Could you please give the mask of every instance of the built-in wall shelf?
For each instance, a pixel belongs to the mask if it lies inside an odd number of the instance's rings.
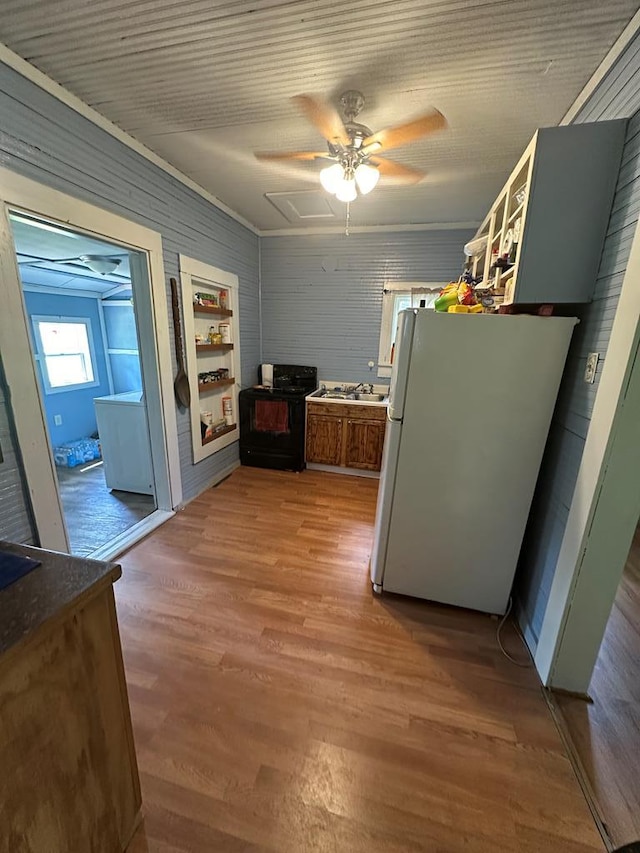
[[[215,307],[205,306],[194,304],[193,309],[195,314],[204,314],[221,316],[226,317],[233,317],[233,310]]]
[[[219,351],[228,351],[234,348],[234,344],[196,344],[196,351],[198,354],[206,352]]]
[[[204,383],[198,383],[198,389],[199,393],[203,393],[216,390],[234,385],[236,380],[232,376],[232,378]]]
[[[592,298],[618,173],[626,125],[626,121],[616,120],[546,128],[537,131],[490,210],[471,243],[473,254],[469,257],[468,266],[473,276],[481,279],[484,291],[495,298],[495,305],[570,304],[589,302]]]
[[[217,432],[211,436],[207,438],[202,439],[202,445],[204,446],[213,442],[217,440],[222,437],[231,433],[237,429],[237,424],[233,424],[222,429]]]
[[[239,384],[234,377],[240,376],[240,331],[239,326],[238,277],[232,273],[209,265],[180,254],[180,276],[185,334],[186,366],[191,394],[190,414],[193,461],[196,465],[239,439],[238,402]],[[219,375],[222,370],[227,378],[206,382],[200,381],[205,374]],[[209,343],[213,334],[218,342],[224,334],[225,343]],[[223,423],[222,428],[214,432],[213,425]],[[198,299],[217,305],[200,305]]]

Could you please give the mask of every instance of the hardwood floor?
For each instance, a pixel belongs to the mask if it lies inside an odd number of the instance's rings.
[[[555,700],[561,711],[578,756],[599,807],[599,812],[614,843],[618,846],[640,840],[640,655],[640,528],[638,528],[629,555],[623,577],[607,627],[589,690],[593,705],[568,696],[557,696]]]
[[[496,622],[486,616],[397,597],[372,595],[367,571],[378,481],[312,471],[299,474],[241,468],[217,488],[209,491],[123,557],[123,579],[115,585],[146,817],[130,848],[133,853],[238,852],[319,853],[458,853],[585,853],[604,849],[531,669],[516,669],[499,653],[495,641]],[[516,636],[507,629],[505,638],[513,654],[525,655]]]
[[[147,495],[108,489],[106,485],[103,465],[90,464],[71,468],[57,467],[56,470],[72,554],[80,556],[88,555],[152,513],[156,507],[155,498]]]

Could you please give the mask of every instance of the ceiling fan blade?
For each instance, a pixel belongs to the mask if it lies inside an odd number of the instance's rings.
[[[328,158],[331,156],[326,152],[310,152],[298,151],[296,152],[254,152],[255,156],[258,160],[269,161],[285,160],[306,161],[310,161],[319,158]]]
[[[332,144],[345,146],[349,144],[350,140],[343,123],[337,111],[327,103],[310,95],[302,94],[292,98],[292,100],[306,117],[318,130],[327,141]]]
[[[46,258],[39,256],[32,255],[20,252],[15,253],[20,257],[28,258],[28,260],[17,261],[20,264],[31,264],[43,262],[50,263],[66,263],[80,260],[79,256],[77,256],[66,258]]]
[[[446,119],[439,111],[435,109],[409,122],[379,131],[363,141],[362,148],[366,149],[371,145],[373,150],[386,150],[404,145],[435,132],[446,129],[448,125]]]
[[[396,178],[405,183],[417,183],[425,177],[426,172],[400,164],[386,158],[372,157],[368,162],[378,168],[382,176]]]

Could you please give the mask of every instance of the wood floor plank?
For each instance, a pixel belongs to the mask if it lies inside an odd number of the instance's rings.
[[[116,594],[143,790],[145,820],[131,847],[132,853],[208,853],[214,851],[257,853],[459,853],[594,853],[603,847],[546,706],[534,671],[515,668],[499,654],[495,641],[495,621],[483,615],[394,596],[373,596],[368,575],[378,481],[309,471],[300,474],[241,468],[126,554]]]

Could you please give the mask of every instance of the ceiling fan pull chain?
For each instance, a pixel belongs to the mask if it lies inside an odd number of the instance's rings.
[[[346,202],[346,208],[345,231],[345,236],[349,237],[350,233],[349,229],[350,219],[350,202]]]

